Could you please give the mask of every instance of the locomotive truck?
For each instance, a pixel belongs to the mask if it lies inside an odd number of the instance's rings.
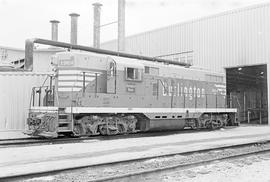
[[[189,128],[196,129],[200,129],[204,128],[213,129],[220,128],[227,125],[233,125],[237,124],[236,109],[231,108],[227,108],[226,95],[226,83],[224,74],[217,73],[195,68],[176,65],[108,55],[77,51],[57,52],[53,57],[53,61],[54,68],[52,74],[50,74],[44,84],[32,89],[31,102],[27,121],[28,127],[27,134],[35,136],[50,137],[54,138],[60,135],[77,136],[106,135],[111,135],[160,130],[172,130]]]

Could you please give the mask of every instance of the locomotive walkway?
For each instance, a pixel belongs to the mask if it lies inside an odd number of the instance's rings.
[[[0,178],[40,173],[67,169],[111,163],[129,160],[168,155],[173,153],[188,152],[234,145],[260,141],[270,140],[270,126],[244,126],[246,127],[241,127],[204,132],[181,133],[162,136],[155,136],[136,138],[130,138],[104,141],[94,140],[85,141],[85,143],[47,145],[10,148],[4,148],[0,149]]]

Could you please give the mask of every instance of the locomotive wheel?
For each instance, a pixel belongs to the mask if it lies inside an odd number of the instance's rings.
[[[108,129],[106,125],[102,125],[99,127],[99,131],[101,135],[114,135],[118,134],[118,129],[113,126],[108,126]]]
[[[212,122],[209,120],[208,119],[205,123],[205,127],[208,129],[212,129]]]
[[[211,124],[211,129],[214,130],[219,128],[218,123],[216,121],[212,121]]]
[[[75,126],[74,124],[74,129],[73,129],[75,136],[79,136],[82,135],[83,131],[83,129],[81,125],[82,124],[76,124]]]
[[[123,134],[127,133],[125,127],[123,125],[119,124],[117,125],[118,131],[119,134]]]
[[[213,120],[211,123],[211,129],[213,129],[213,130],[221,128],[223,125],[221,121],[219,120]]]
[[[222,128],[224,124],[222,121],[218,120],[219,128]]]
[[[191,129],[195,129],[193,130],[199,129],[199,125],[197,120],[194,119],[192,124],[190,125]]]
[[[80,119],[75,121],[75,125],[74,130],[75,133],[79,133],[81,135],[88,136],[95,135],[99,135],[98,128],[98,127],[102,122],[102,121],[99,117],[95,116],[85,116]]]
[[[101,135],[107,135],[107,131],[105,127],[101,126],[99,126],[99,131]]]

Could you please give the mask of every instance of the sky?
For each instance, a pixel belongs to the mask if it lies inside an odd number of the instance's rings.
[[[27,38],[38,38],[51,39],[51,29],[50,20],[55,19],[60,21],[59,28],[59,35],[58,40],[64,42],[70,42],[70,19],[69,14],[74,12],[80,14],[78,21],[78,44],[88,46],[92,46],[93,42],[93,3],[98,2],[102,3],[101,12],[101,24],[106,24],[112,22],[117,21],[117,6],[118,0],[0,0],[0,46],[20,48],[24,48],[24,43]],[[135,34],[174,24],[215,14],[226,11],[256,4],[270,2],[270,0],[126,0],[126,36]],[[117,38],[117,24],[112,24],[101,28],[101,42],[112,40]]]

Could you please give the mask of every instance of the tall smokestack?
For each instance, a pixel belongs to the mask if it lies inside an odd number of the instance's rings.
[[[94,18],[93,33],[93,44],[94,48],[100,48],[100,12],[102,4],[98,3],[94,3],[92,4],[94,7]]]
[[[118,0],[118,51],[125,51],[125,0]]]
[[[77,32],[78,22],[78,18],[80,15],[75,13],[72,13],[68,15],[71,17],[71,37],[70,42],[71,44],[75,44],[76,46],[77,42]]]
[[[58,23],[61,23],[57,20],[52,20],[50,21],[51,25],[51,40],[56,41],[58,41]]]

